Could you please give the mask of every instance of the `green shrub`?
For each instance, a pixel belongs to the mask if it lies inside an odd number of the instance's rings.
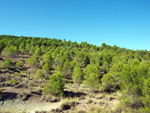
[[[36,56],[40,56],[41,54],[41,49],[39,48],[38,47],[35,51],[34,55]]]
[[[21,71],[20,70],[20,75],[23,76],[27,76],[28,75],[27,71],[23,71],[25,70]]]
[[[15,57],[16,56],[18,49],[17,51],[17,46],[12,45],[8,47],[7,47],[3,50],[2,55],[4,55],[6,57]]]
[[[61,65],[57,65],[54,71],[54,73],[61,72],[62,72],[62,66]]]
[[[9,84],[14,85],[16,84],[16,80],[14,79],[12,79],[8,81]]]
[[[80,64],[81,67],[86,67],[90,62],[88,54],[85,52],[77,52],[75,58],[76,62]]]
[[[43,70],[37,70],[35,75],[33,76],[36,78],[40,78],[41,79],[45,78],[45,76],[43,72],[41,71]]]
[[[150,78],[144,80],[142,92],[143,96],[140,98],[144,101],[142,103],[144,104],[144,108],[141,109],[142,112],[149,113],[150,111],[150,100],[149,102],[150,98]]]
[[[110,68],[110,72],[112,75],[113,76],[117,79],[120,75],[121,77],[123,67],[123,63],[121,62],[119,62],[115,64]]]
[[[126,104],[131,105],[129,106],[136,105],[136,108],[140,108],[144,105],[143,112],[144,110],[146,111],[150,110],[150,101],[149,103],[150,95],[150,76],[150,63],[146,61],[143,61],[138,64],[124,65],[124,67],[122,71],[122,75],[120,77],[121,83],[120,81],[120,86],[122,90],[123,94],[122,99],[121,101]],[[142,104],[143,102],[143,105]]]
[[[54,73],[50,78],[47,84],[46,83],[43,89],[43,93],[46,94],[50,94],[58,96],[58,95],[61,96],[63,95],[64,91],[64,87],[65,79],[64,75],[62,75],[59,71],[58,73]]]
[[[47,53],[46,53],[42,56],[43,60],[43,64],[48,64],[50,67],[52,65],[53,61],[52,57],[48,51]]]
[[[28,71],[23,71],[25,70],[19,72],[15,72],[14,74],[11,75],[16,76],[21,76],[19,77],[23,76],[25,77],[25,75],[26,77],[28,73],[26,72]]]
[[[103,61],[102,66],[102,70],[106,72],[110,71],[109,70],[109,63],[107,61]]]
[[[12,64],[11,59],[10,61],[7,57],[3,62],[1,66],[2,68],[9,69],[11,68]]]
[[[16,66],[21,69],[23,69],[24,65],[25,64],[21,61],[20,61],[16,63]]]
[[[93,91],[99,89],[100,87],[100,80],[99,79],[100,75],[93,73],[91,74],[90,75],[88,78],[86,78],[85,82],[84,80],[84,85],[88,87]]]
[[[55,59],[55,65],[58,66],[56,65],[61,65],[63,67],[65,60],[66,60],[62,55],[58,54],[57,55]]]
[[[63,69],[63,73],[66,77],[66,75],[71,75],[72,74],[70,62],[67,60],[64,62]]]
[[[45,64],[42,68],[43,71],[47,74],[48,74],[50,70],[50,66],[47,64]]]
[[[84,71],[85,72],[84,79],[85,79],[89,78],[90,74],[94,73],[100,75],[101,70],[99,65],[95,64],[97,65],[88,64],[90,65],[87,65]]]
[[[37,56],[33,56],[33,57],[28,59],[27,62],[27,63],[33,67],[38,67],[40,62]]]
[[[102,89],[106,91],[108,90],[112,90],[110,89],[113,88],[115,85],[115,81],[113,76],[109,73],[108,73],[104,75],[102,79]]]
[[[83,74],[82,70],[79,65],[76,65],[73,71],[72,78],[73,78],[73,82],[76,83],[82,83],[83,79]]]

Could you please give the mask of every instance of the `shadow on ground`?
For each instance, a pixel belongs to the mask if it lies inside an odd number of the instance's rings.
[[[86,94],[84,93],[78,92],[66,91],[64,93],[64,97],[71,97],[72,98],[77,97],[86,96]]]

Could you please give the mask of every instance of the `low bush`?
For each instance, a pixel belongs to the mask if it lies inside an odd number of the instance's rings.
[[[12,79],[8,81],[9,84],[14,85],[15,85],[17,81],[14,79]]]
[[[6,58],[1,65],[2,68],[9,69],[12,67],[12,63],[10,59]]]
[[[42,70],[37,70],[35,75],[33,76],[36,78],[44,79],[45,77],[44,72],[43,74]]]
[[[18,69],[23,69],[24,65],[25,64],[21,61],[20,61],[16,63],[16,67],[20,68]]]

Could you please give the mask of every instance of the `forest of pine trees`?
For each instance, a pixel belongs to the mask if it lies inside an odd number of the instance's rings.
[[[150,51],[144,50],[136,50],[136,51],[124,48],[117,47],[116,45],[112,46],[107,45],[104,43],[100,46],[93,45],[86,42],[82,42],[79,44],[76,42],[64,41],[57,39],[44,38],[32,37],[4,35],[0,35],[0,79],[2,79],[1,73],[4,71],[9,72],[17,69],[18,74],[21,74],[22,71],[27,72],[27,66],[37,71],[32,75],[32,73],[27,76],[32,76],[33,81],[39,79],[45,84],[41,85],[42,89],[43,95],[47,95],[49,94],[57,96],[63,96],[65,83],[70,80],[74,84],[84,85],[84,87],[88,87],[91,91],[91,92],[100,91],[109,93],[114,92],[119,90],[123,94],[120,98],[120,102],[127,106],[138,110],[138,112],[146,113],[150,113]],[[11,76],[8,80],[12,86],[20,82],[21,80],[15,76]],[[19,56],[23,57],[19,62],[14,60]],[[1,84],[0,84],[1,89],[6,86]],[[24,59],[23,56],[28,56]],[[12,72],[13,75],[17,72]]]

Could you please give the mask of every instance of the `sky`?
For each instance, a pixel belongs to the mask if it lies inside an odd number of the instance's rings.
[[[83,41],[99,46],[103,43],[113,46],[114,45],[125,48],[130,49],[137,50],[150,50],[150,0],[0,0],[0,34],[22,36],[42,37],[62,39],[66,39],[67,41],[71,40],[73,42],[75,41],[79,43]]]

